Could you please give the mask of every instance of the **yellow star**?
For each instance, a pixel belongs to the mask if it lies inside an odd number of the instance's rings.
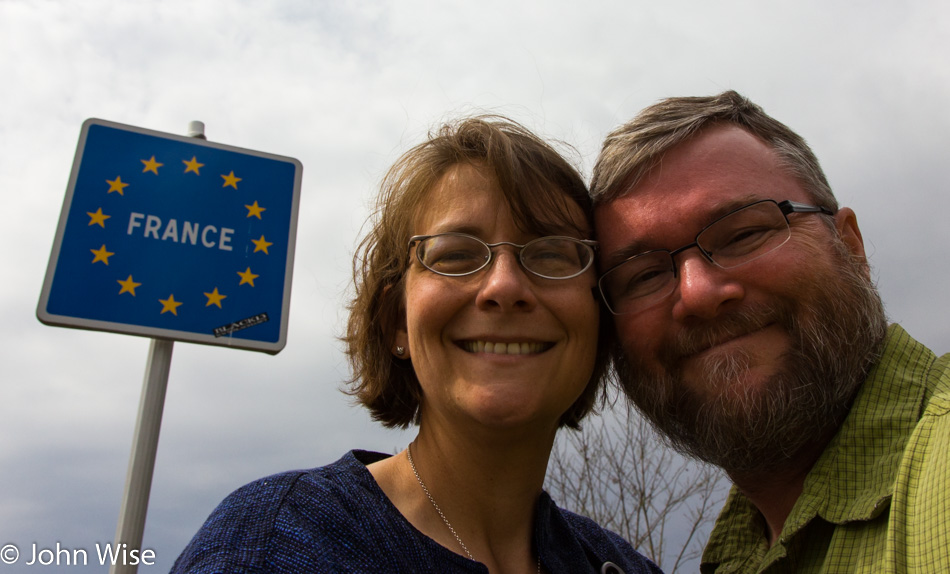
[[[251,285],[251,287],[254,287],[254,279],[260,276],[252,273],[248,266],[245,272],[236,272],[241,278],[239,285],[242,285],[246,283]]]
[[[108,252],[104,243],[99,250],[90,250],[95,256],[92,262],[102,261],[106,265],[108,265],[108,258],[115,254],[112,252]]]
[[[219,294],[217,287],[215,287],[212,293],[203,293],[208,299],[206,306],[215,305],[222,309],[221,302],[222,300],[228,296]]]
[[[190,161],[186,160],[182,160],[186,167],[184,173],[194,172],[196,175],[200,175],[199,169],[205,165],[205,164],[200,163],[196,160],[196,156],[194,156]]]
[[[120,176],[116,176],[115,180],[105,180],[111,185],[107,193],[111,193],[114,191],[118,192],[120,195],[124,195],[124,188],[130,184],[122,182]]]
[[[160,314],[164,314],[166,312],[171,312],[172,314],[177,316],[177,307],[184,303],[175,301],[172,293],[166,300],[159,299],[159,302],[163,304],[163,308]]]
[[[233,169],[229,175],[220,175],[225,180],[222,187],[232,186],[235,189],[237,189],[237,183],[243,179],[234,176]]]
[[[142,284],[134,281],[131,274],[130,274],[126,280],[116,280],[122,287],[120,290],[119,294],[126,293],[130,293],[134,298],[135,294],[135,288]]]
[[[271,242],[267,242],[263,234],[260,239],[256,240],[252,239],[251,241],[255,244],[254,252],[262,251],[266,254],[269,254],[267,248],[274,244]]]
[[[254,216],[261,220],[261,213],[267,209],[259,206],[257,200],[252,205],[244,205],[248,210],[247,218]]]
[[[165,165],[162,163],[160,163],[155,160],[154,154],[149,160],[140,160],[144,165],[143,173],[151,171],[156,175],[158,175],[158,167]]]
[[[112,217],[102,213],[101,207],[95,212],[87,212],[91,219],[88,225],[91,226],[97,224],[104,228],[105,219]]]

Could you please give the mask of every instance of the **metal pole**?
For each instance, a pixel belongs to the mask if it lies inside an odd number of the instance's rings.
[[[135,549],[141,558],[141,548],[160,430],[174,341],[153,339],[151,342],[130,457],[123,499],[115,539],[114,550],[118,560],[110,566],[109,574],[137,574],[137,564],[129,564],[129,552]]]
[[[159,437],[174,341],[153,339],[150,346],[132,445],[124,492],[117,527],[112,557],[118,558],[110,565],[110,574],[136,574],[139,561],[131,558],[130,552],[135,549],[138,560],[142,558],[142,543]],[[204,124],[199,121],[191,121],[188,127],[188,136],[205,139]]]

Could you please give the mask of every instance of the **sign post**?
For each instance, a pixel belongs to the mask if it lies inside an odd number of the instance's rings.
[[[83,126],[37,312],[38,319],[46,324],[152,337],[115,540],[115,551],[121,556],[138,556],[130,562],[119,560],[111,565],[110,574],[135,574],[139,560],[174,340],[277,353],[285,347],[302,166],[294,159],[206,142],[200,121],[189,125],[190,138],[90,118]]]
[[[117,553],[124,549],[137,550],[140,557],[152,480],[156,457],[165,397],[174,341],[154,339],[151,342],[132,444],[129,463],[114,543]],[[137,563],[117,563],[110,565],[110,574],[136,574],[138,565]]]

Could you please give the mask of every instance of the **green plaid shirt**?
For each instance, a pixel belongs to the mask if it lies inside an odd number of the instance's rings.
[[[701,573],[950,573],[950,357],[950,353],[938,359],[931,351],[913,339],[898,325],[890,325],[882,357],[861,388],[849,416],[806,478],[803,492],[793,508],[775,545],[769,548],[763,517],[747,498],[733,488],[718,519],[704,553]]]

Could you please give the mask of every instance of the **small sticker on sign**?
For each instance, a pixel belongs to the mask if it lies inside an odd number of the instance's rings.
[[[213,329],[213,333],[215,337],[219,337],[226,336],[238,331],[269,321],[268,313],[260,313],[260,314],[219,327]]]

